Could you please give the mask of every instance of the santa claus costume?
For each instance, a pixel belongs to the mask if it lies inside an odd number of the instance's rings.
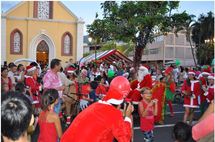
[[[206,99],[208,103],[211,103],[212,100],[214,100],[214,82],[215,78],[213,73],[208,76],[208,81],[209,83],[207,88],[207,92],[205,93],[204,93],[207,98]]]
[[[141,98],[142,100],[141,94],[139,90],[143,88],[150,88],[151,90],[152,86],[152,78],[146,67],[142,66],[140,66],[138,71],[138,75],[137,80],[133,80],[131,83],[131,89],[132,89],[128,96],[127,97],[132,100],[132,102],[135,104],[139,104],[137,103],[141,101]]]
[[[40,106],[40,101],[39,103],[40,97],[39,99],[40,95],[39,91],[43,90],[42,89],[42,85],[37,82],[33,76],[33,72],[36,71],[36,66],[27,66],[26,69],[27,74],[25,76],[25,81],[26,87],[29,87],[30,94],[32,94],[33,102],[34,103],[36,108],[39,108]]]
[[[194,111],[193,109],[195,108],[199,108],[199,103],[198,99],[202,92],[201,86],[199,81],[197,80],[195,80],[195,72],[191,70],[188,73],[188,79],[184,81],[184,82],[181,89],[182,91],[183,96],[184,94],[184,103],[185,111],[184,118],[184,122],[186,122],[188,117],[190,116],[190,124],[192,124],[192,120]]]
[[[206,95],[207,89],[207,77],[210,75],[211,69],[209,66],[204,65],[203,68],[202,73],[200,74],[198,78],[201,85],[202,91],[201,95],[199,97],[199,101],[201,113],[202,116],[204,112],[205,112],[208,105],[207,100],[205,99],[207,99]]]
[[[130,86],[128,81],[127,79],[126,84],[124,80],[121,85],[117,85],[122,87],[123,89],[117,88],[117,87],[113,85],[112,88],[110,83],[110,88],[107,93],[107,94],[103,100],[95,103],[91,105],[80,113],[74,120],[67,130],[66,130],[61,139],[61,142],[112,142],[114,138],[116,138],[118,142],[130,142],[132,134],[131,128],[132,128],[131,118],[126,116],[124,120],[123,121],[123,116],[121,111],[115,107],[119,105],[123,102],[124,94],[128,94],[130,90]],[[116,79],[120,79],[117,77],[113,79],[113,81]],[[127,86],[127,87],[123,87],[123,86]],[[126,88],[128,89],[124,90]]]

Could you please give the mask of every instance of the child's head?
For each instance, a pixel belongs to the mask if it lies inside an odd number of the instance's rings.
[[[25,87],[24,83],[19,82],[19,83],[16,84],[15,89],[17,91],[20,93],[25,93]]]
[[[2,96],[1,103],[1,134],[2,134],[4,139],[8,139],[12,141],[14,141],[18,140],[26,135],[27,135],[27,127],[28,129],[29,125],[32,125],[34,121],[34,118],[32,114],[33,111],[30,102],[25,96],[15,92],[8,92],[8,93]]]
[[[53,104],[56,104],[58,100],[58,95],[59,97],[58,91],[55,89],[49,89],[47,90],[46,90],[42,96],[42,108],[44,111],[48,110],[48,111],[52,108],[50,107],[55,105]]]
[[[141,95],[144,99],[149,100],[151,100],[152,96],[151,90],[149,88],[145,88],[141,90]]]
[[[189,125],[183,122],[180,122],[176,123],[173,129],[173,136],[176,142],[194,142],[192,138],[192,127]]]

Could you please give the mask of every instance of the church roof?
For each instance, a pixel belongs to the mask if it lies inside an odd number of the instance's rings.
[[[7,15],[22,5],[27,2],[29,1],[23,1],[21,2],[20,2],[16,5],[8,10],[4,13],[1,14],[5,16]],[[80,19],[69,9],[68,8],[68,7],[64,5],[61,1],[57,1],[59,4],[60,5],[72,16],[75,17],[76,20]]]

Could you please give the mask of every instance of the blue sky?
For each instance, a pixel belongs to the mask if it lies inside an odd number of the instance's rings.
[[[102,1],[63,1],[63,2],[77,17],[81,17],[85,22],[84,33],[85,36],[87,34],[86,30],[86,26],[87,24],[91,24],[95,18],[96,12],[98,12],[100,18],[101,16],[102,18],[102,10],[99,8],[101,7],[100,4]],[[178,11],[177,9],[176,12],[181,12],[185,10],[190,14],[196,15],[197,19],[200,14],[205,14],[210,11],[213,11],[214,13],[214,1],[181,1],[179,5]],[[2,1],[1,4],[1,10],[4,12],[16,5],[20,1]]]

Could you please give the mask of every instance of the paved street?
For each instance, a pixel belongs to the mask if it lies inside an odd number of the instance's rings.
[[[154,142],[173,142],[172,135],[172,131],[174,124],[178,122],[178,121],[182,121],[183,119],[184,112],[184,108],[183,108],[182,104],[174,104],[173,106],[175,114],[175,116],[170,118],[169,113],[168,111],[167,114],[165,117],[165,124],[163,125],[156,125],[154,131],[154,135],[155,137]],[[135,120],[134,131],[134,142],[143,142],[143,135],[139,127],[139,122],[136,122],[139,120]],[[199,118],[200,115],[199,110],[196,110],[195,113],[195,117],[198,118]]]
[[[172,135],[172,131],[174,124],[178,122],[183,120],[184,109],[182,105],[183,104],[173,104],[174,112],[175,112],[175,116],[174,117],[170,117],[169,114],[169,109],[167,106],[167,115],[165,117],[165,124],[163,125],[156,125],[154,131],[154,135],[155,137],[154,142],[173,142]],[[134,122],[134,142],[143,142],[143,135],[140,129],[139,119],[135,119]],[[32,141],[32,142],[36,142],[37,141],[38,133],[38,128],[34,134]],[[199,110],[195,110],[195,117],[198,118],[199,118],[200,112],[199,114]],[[65,127],[62,128],[65,129]]]

